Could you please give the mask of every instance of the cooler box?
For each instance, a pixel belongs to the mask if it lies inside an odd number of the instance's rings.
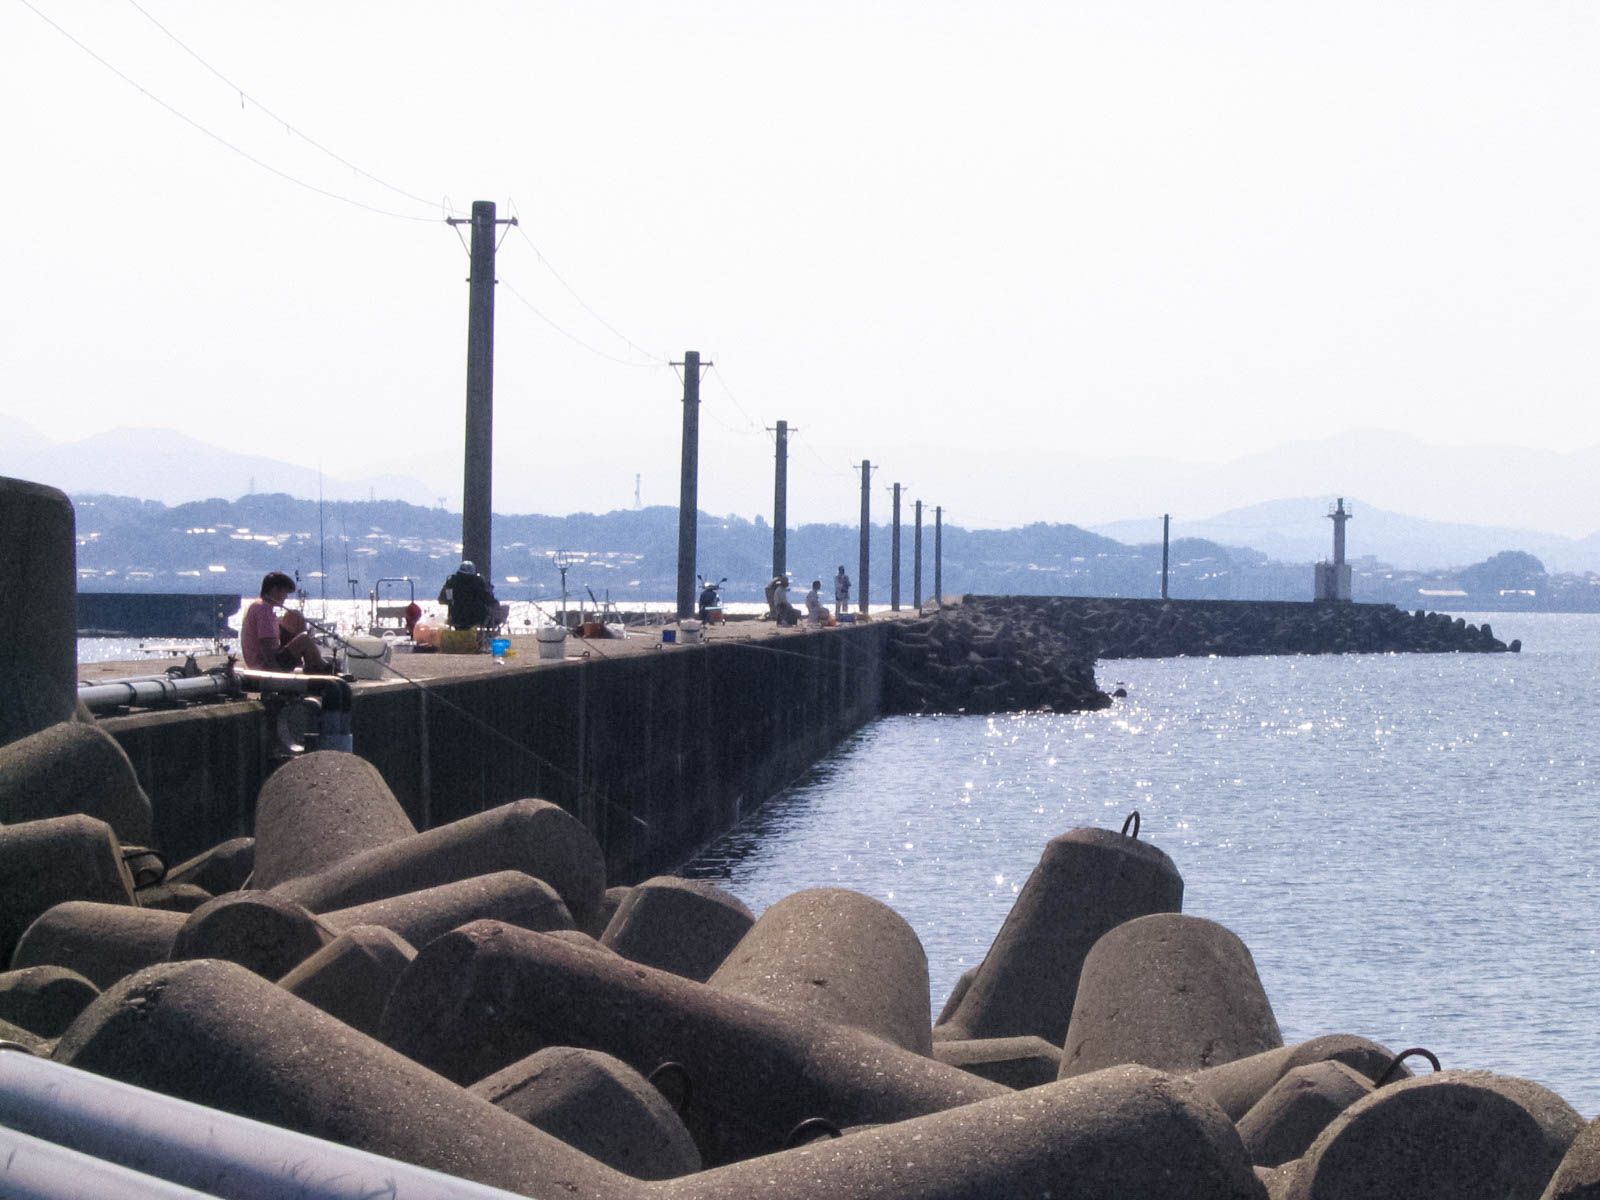
[[[564,641],[567,635],[566,629],[560,626],[544,626],[535,631],[540,659],[560,659],[565,657]]]
[[[385,673],[385,666],[390,660],[393,646],[383,638],[356,634],[347,639],[345,647],[346,663],[346,672],[358,680],[373,680],[382,678]]]

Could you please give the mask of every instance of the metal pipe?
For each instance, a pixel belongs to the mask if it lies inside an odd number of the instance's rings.
[[[110,1163],[53,1143],[0,1127],[0,1163],[4,1164],[2,1175],[5,1196],[13,1200],[79,1200],[86,1196],[115,1197],[119,1200],[215,1200],[216,1193],[199,1191]]]
[[[90,1157],[228,1200],[386,1200],[521,1200],[516,1194],[128,1085],[62,1064],[16,1052],[0,1053],[0,1125]],[[193,1192],[126,1191],[117,1187],[80,1187],[74,1191],[41,1191],[41,1197],[90,1195],[149,1197],[192,1196]],[[10,1174],[4,1176],[5,1195],[12,1196]]]
[[[161,676],[136,677],[102,682],[77,688],[77,698],[91,710],[129,706],[148,707],[210,697],[238,694],[238,685],[228,675],[207,675],[182,678],[173,678]]]

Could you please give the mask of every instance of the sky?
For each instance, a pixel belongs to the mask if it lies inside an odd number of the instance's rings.
[[[963,525],[1114,519],[1150,510],[1143,496],[1086,495],[1064,464],[1144,459],[1215,465],[1354,430],[1384,430],[1446,448],[1517,447],[1565,458],[1600,447],[1594,348],[1600,273],[1600,11],[1591,4],[1413,0],[1028,3],[490,3],[0,0],[8,185],[0,195],[0,424],[62,442],[124,426],[157,426],[342,477],[409,475],[459,504],[467,306],[467,231],[444,222],[489,199],[505,219],[496,262],[495,509],[554,512],[677,503],[684,351],[702,354],[699,506],[710,513],[771,514],[774,424],[790,423],[790,521],[856,519],[861,460],[871,460],[875,520],[894,482]],[[1340,463],[1306,455],[1306,493],[1339,490]]]

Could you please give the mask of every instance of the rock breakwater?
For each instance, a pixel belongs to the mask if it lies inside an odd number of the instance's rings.
[[[1164,657],[1376,653],[1504,652],[1521,648],[1498,640],[1487,623],[1475,627],[1459,617],[1421,610],[1409,613],[1390,605],[998,596],[971,596],[924,619],[895,623],[888,637],[883,711],[894,714],[965,712],[975,714],[1033,710],[1078,711],[1104,708],[1111,700],[1095,683],[1093,662],[1103,659]]]

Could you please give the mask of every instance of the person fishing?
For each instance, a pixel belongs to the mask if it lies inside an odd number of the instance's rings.
[[[437,598],[447,607],[447,622],[452,629],[461,630],[482,627],[488,618],[490,607],[496,603],[492,588],[479,574],[474,563],[465,559],[454,574],[448,576]]]
[[[845,572],[844,566],[840,565],[834,581],[835,611],[836,617],[843,617],[849,606],[851,580]]]
[[[329,674],[333,668],[322,656],[320,648],[308,630],[303,614],[293,610],[285,611],[281,619],[277,613],[295,589],[294,579],[282,572],[272,571],[263,578],[259,596],[245,611],[241,624],[240,649],[247,668],[268,671],[291,671],[300,666],[307,673]]]

